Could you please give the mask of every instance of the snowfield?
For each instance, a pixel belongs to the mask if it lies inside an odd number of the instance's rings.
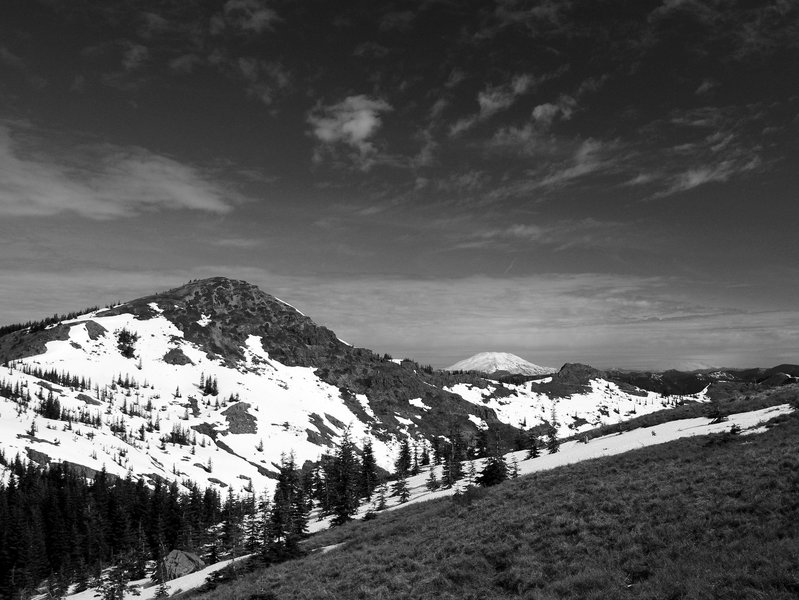
[[[623,391],[616,383],[598,379],[589,380],[590,391],[561,398],[551,398],[540,390],[539,382],[528,382],[518,386],[509,384],[501,386],[513,393],[505,398],[493,396],[500,384],[490,385],[486,390],[466,383],[443,388],[457,394],[472,404],[493,410],[501,421],[512,426],[529,428],[550,421],[554,408],[559,436],[564,437],[603,425],[614,424],[638,416],[673,407],[686,401],[707,402],[706,389],[694,395],[676,396],[663,396],[655,392],[639,390],[636,394]]]

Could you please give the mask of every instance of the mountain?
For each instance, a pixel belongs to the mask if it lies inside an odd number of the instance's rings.
[[[547,375],[558,370],[553,368],[540,366],[529,362],[511,353],[497,352],[481,352],[454,364],[445,370],[454,371],[476,372],[486,374],[494,374],[498,372],[528,376]]]
[[[70,463],[90,476],[104,467],[110,476],[140,478],[151,485],[158,480],[258,491],[272,487],[282,454],[293,452],[298,465],[311,465],[334,450],[347,429],[355,442],[371,437],[378,466],[391,472],[402,441],[410,439],[420,452],[448,444],[456,434],[472,447],[478,438],[497,440],[504,448],[513,448],[520,440],[520,428],[544,428],[555,418],[561,436],[573,435],[595,426],[706,398],[701,385],[690,394],[668,395],[644,389],[584,365],[566,365],[550,377],[530,380],[524,375],[507,382],[484,379],[476,374],[439,371],[349,345],[293,307],[246,282],[217,277],[198,281],[111,307],[0,329],[0,451],[8,461],[17,456],[41,464]]]

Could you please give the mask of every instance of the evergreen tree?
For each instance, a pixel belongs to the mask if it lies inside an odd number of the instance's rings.
[[[560,443],[557,432],[558,428],[556,409],[555,405],[553,404],[551,415],[551,419],[547,431],[546,447],[549,454],[557,453],[559,450]]]
[[[509,474],[510,478],[514,479],[518,478],[520,473],[519,464],[518,460],[515,455],[512,458],[511,464],[509,468]]]
[[[395,472],[398,474],[406,474],[410,471],[412,464],[412,460],[409,442],[407,438],[404,438],[401,443],[397,460],[395,462]]]
[[[426,466],[430,465],[431,460],[430,459],[430,454],[426,443],[424,443],[422,447],[421,462],[421,466]]]
[[[508,478],[508,468],[502,456],[496,455],[492,455],[486,459],[486,463],[476,481],[480,485],[486,487],[495,485],[504,481]]]
[[[242,539],[242,533],[240,525],[242,518],[242,513],[240,503],[238,499],[233,493],[232,488],[228,488],[228,492],[225,504],[223,508],[222,539],[222,547],[233,556],[236,556]]]
[[[473,485],[476,483],[477,475],[476,466],[473,460],[468,463],[466,474],[467,476],[467,485]]]
[[[363,445],[359,485],[359,493],[360,497],[370,500],[375,489],[378,483],[378,476],[377,465],[373,450],[371,438],[365,438]]]
[[[536,458],[540,456],[539,445],[538,437],[531,430],[528,434],[527,449],[528,453],[527,454],[526,459],[532,459]]]
[[[362,468],[357,458],[355,445],[350,438],[350,430],[346,429],[333,460],[334,467],[333,472],[334,479],[332,483],[333,493],[332,511],[334,515],[332,523],[338,525],[348,521],[357,511],[359,504],[360,488],[359,481]]]
[[[452,487],[456,481],[462,477],[463,473],[462,461],[465,459],[466,449],[462,437],[458,431],[452,430],[450,433],[450,441],[444,444],[443,460],[442,481],[445,487]]]
[[[429,472],[428,477],[425,484],[426,488],[430,491],[435,491],[440,487],[440,483],[436,475],[436,471],[435,466],[431,466]]]
[[[281,458],[281,464],[276,487],[265,534],[264,555],[269,560],[278,560],[288,557],[300,555],[299,542],[307,533],[307,521],[308,515],[307,504],[292,454]]]
[[[477,433],[475,443],[474,453],[473,454],[475,458],[483,458],[489,455],[489,442],[488,429],[479,428]]]
[[[384,510],[387,506],[387,485],[384,483],[377,488],[377,497],[375,509],[376,511]]]
[[[410,493],[407,481],[404,475],[400,475],[394,484],[392,488],[392,495],[397,496],[400,504],[405,503],[410,499]]]

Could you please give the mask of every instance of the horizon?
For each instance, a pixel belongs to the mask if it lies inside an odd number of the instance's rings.
[[[799,8],[788,3],[604,2],[555,0],[532,4],[517,0],[455,4],[446,1],[357,3],[230,0],[211,5],[189,2],[52,3],[43,1],[0,6],[0,323],[15,323],[142,296],[214,274],[247,281],[292,305],[351,344],[442,368],[483,351],[510,352],[543,367],[579,361],[602,369],[749,368],[799,362],[799,271],[796,238],[799,143]]]
[[[740,370],[752,368],[771,368],[783,364],[790,364],[790,360],[771,364],[713,365],[702,363],[692,363],[688,362],[678,363],[659,368],[653,368],[645,365],[637,366],[633,365],[607,364],[594,363],[578,360],[567,360],[554,364],[539,363],[506,349],[483,349],[466,356],[461,356],[445,364],[439,364],[429,363],[436,369],[445,370],[459,362],[469,359],[481,354],[509,354],[538,366],[559,369],[568,364],[587,364],[592,367],[602,370],[637,371],[646,371],[663,372],[669,370],[690,371],[717,370]],[[92,306],[107,307],[119,305],[134,301],[140,298],[166,292],[194,282],[219,278],[230,279],[220,275],[216,275],[205,278],[197,279],[190,279],[177,285],[157,290],[152,290],[139,296],[125,299],[93,304]],[[47,315],[10,322],[0,322],[0,327],[48,318],[53,315],[85,310],[89,305],[67,310],[57,310]],[[393,355],[389,352],[380,349],[363,346],[359,346],[380,354],[388,354],[397,359],[409,359],[423,364],[427,362],[411,354]],[[314,317],[285,299],[274,294],[270,294],[280,302],[286,304],[310,318],[318,325],[330,328],[324,323],[317,321]],[[351,343],[343,339],[344,343]],[[338,332],[332,331],[338,336]]]

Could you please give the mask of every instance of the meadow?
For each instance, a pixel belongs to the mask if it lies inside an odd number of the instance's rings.
[[[799,596],[799,417],[794,413],[774,420],[765,433],[753,435],[718,434],[685,439],[522,477],[490,488],[475,488],[463,494],[382,513],[367,522],[354,522],[315,535],[305,542],[307,557],[247,573],[245,569],[230,582],[213,590],[186,595],[201,600],[224,599],[487,599],[523,598],[532,600],[571,599],[793,599]]]

